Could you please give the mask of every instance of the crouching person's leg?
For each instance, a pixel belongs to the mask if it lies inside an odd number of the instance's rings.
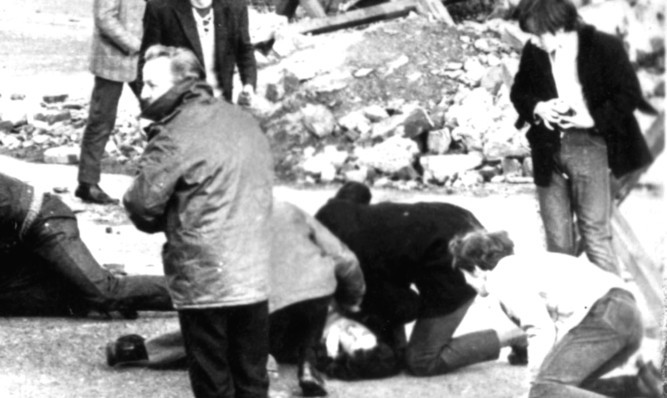
[[[625,390],[628,386],[627,380],[603,381],[598,378],[625,362],[639,347],[643,332],[641,315],[630,293],[620,289],[613,289],[595,304],[581,323],[569,331],[554,347],[545,358],[541,365],[530,390],[530,397],[578,397],[587,398],[610,396],[625,397],[634,395]],[[619,390],[612,392],[614,383]]]
[[[58,198],[47,194],[44,199],[42,209],[28,232],[24,242],[27,248],[39,256],[51,271],[61,275],[79,294],[81,298],[95,309],[106,311],[118,310],[123,311],[151,310],[158,311],[173,310],[171,301],[164,278],[160,276],[117,276],[100,266],[80,238],[76,218],[69,208]]]
[[[195,397],[230,397],[266,398],[268,394],[269,380],[266,367],[268,358],[268,303],[264,302],[241,306],[205,309],[179,310],[179,318],[187,355],[189,376]]]
[[[322,336],[327,317],[329,304],[332,299],[328,296],[296,303],[272,313],[270,317],[270,351],[279,362],[296,362],[298,366],[298,375],[299,383],[304,397],[326,396],[327,392],[324,379],[316,368],[316,350]]]
[[[493,330],[487,330],[476,332],[453,338],[452,337],[474,299],[473,299],[452,313],[444,316],[429,318],[419,318],[414,326],[406,352],[406,365],[411,373],[417,376],[428,376],[444,374],[465,366],[485,361],[494,360],[499,357],[501,342],[497,332]]]

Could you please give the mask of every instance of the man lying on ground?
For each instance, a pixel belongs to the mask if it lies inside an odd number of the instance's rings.
[[[86,316],[90,311],[103,313],[120,312],[124,317],[133,318],[137,316],[136,311],[172,311],[173,307],[163,277],[143,275],[123,276],[115,274],[100,266],[80,238],[76,217],[70,208],[57,196],[42,192],[27,183],[0,173],[0,275],[0,316]]]
[[[447,373],[467,365],[498,358],[501,346],[525,346],[525,337],[519,329],[502,332],[490,329],[476,332],[453,338],[453,334],[475,299],[476,293],[465,281],[462,273],[452,267],[448,246],[451,239],[461,233],[483,229],[482,225],[469,211],[449,203],[386,203],[370,204],[371,192],[364,184],[350,182],[344,185],[333,198],[317,212],[316,218],[353,251],[359,260],[367,285],[367,290],[358,320],[370,327],[380,340],[388,343],[400,355],[405,349],[404,360],[409,371],[418,376],[427,376]],[[406,345],[405,324],[416,320],[410,339]]]
[[[322,396],[327,394],[324,381],[316,368],[316,348],[322,336],[332,295],[337,306],[344,311],[358,311],[365,289],[364,278],[355,255],[333,235],[312,217],[297,207],[285,202],[274,202],[274,209],[270,220],[272,235],[271,262],[271,292],[269,298],[269,318],[270,352],[279,362],[297,363],[299,383],[305,396]],[[107,345],[107,361],[110,366],[119,365],[145,366],[155,368],[170,368],[183,366],[186,355],[180,330],[144,341],[142,337],[135,335],[124,336]]]
[[[498,298],[506,314],[528,334],[529,371],[531,384],[529,396],[542,398],[609,397],[660,397],[662,389],[660,375],[652,364],[638,360],[638,376],[601,377],[625,362],[638,350],[643,336],[642,317],[633,296],[619,277],[598,267],[583,259],[564,254],[544,252],[531,254],[513,254],[513,243],[505,232],[492,233],[476,231],[455,238],[450,245],[455,269],[463,270],[467,282],[482,296],[492,295]]]

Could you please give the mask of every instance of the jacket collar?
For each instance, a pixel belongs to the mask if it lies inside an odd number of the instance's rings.
[[[209,85],[200,80],[189,79],[175,86],[168,91],[154,102],[145,107],[140,117],[156,122],[148,126],[147,131],[148,139],[152,138],[151,129],[156,123],[163,124],[172,119],[179,111],[182,105],[197,99],[209,99],[213,98],[213,90]]]
[[[192,7],[189,1],[185,0],[175,1],[174,11],[181,25],[186,38],[190,42],[193,52],[203,64],[203,52],[197,29],[196,22],[193,15]],[[226,44],[227,30],[230,25],[230,12],[228,3],[225,1],[213,0],[212,4],[214,16],[214,31],[216,47]],[[225,54],[224,48],[216,48],[216,53]]]

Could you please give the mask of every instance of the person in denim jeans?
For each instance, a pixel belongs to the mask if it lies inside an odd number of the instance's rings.
[[[594,27],[582,23],[575,7],[570,0],[522,0],[516,9],[521,29],[534,36],[525,44],[510,96],[519,116],[517,127],[530,123],[527,135],[534,167],[534,178],[549,251],[575,255],[578,251],[575,227],[578,231],[584,250],[591,262],[608,271],[619,273],[616,257],[612,246],[611,219],[612,201],[609,168],[616,178],[648,166],[652,158],[634,115],[635,109],[650,110],[650,106],[644,101],[637,77],[620,40],[612,36],[596,31]]]
[[[457,237],[450,245],[455,268],[462,270],[468,283],[482,296],[492,295],[497,298],[506,314],[528,334],[528,365],[530,385],[529,397],[580,398],[607,397],[660,397],[660,375],[653,365],[638,359],[638,375],[600,378],[625,362],[640,348],[643,334],[642,318],[634,298],[617,275],[600,269],[584,259],[559,253],[539,252],[529,254],[513,254],[513,243],[505,232],[476,231]]]

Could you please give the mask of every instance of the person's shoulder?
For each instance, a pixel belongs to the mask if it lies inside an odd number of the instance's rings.
[[[161,10],[173,8],[176,6],[176,1],[178,0],[146,0],[146,7],[150,9],[159,10]]]
[[[580,38],[582,46],[586,48],[593,46],[602,48],[603,49],[623,49],[623,44],[620,38],[614,35],[601,31],[590,25],[584,25],[580,30]]]

